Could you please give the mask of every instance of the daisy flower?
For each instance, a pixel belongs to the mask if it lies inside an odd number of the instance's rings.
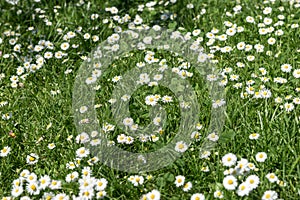
[[[47,147],[51,150],[55,148],[57,146],[53,143],[50,143],[50,145],[49,143]]]
[[[296,78],[300,78],[300,69],[295,69],[293,72],[293,76]]]
[[[145,100],[146,105],[156,106],[155,105],[157,104],[157,101],[154,95],[150,95],[146,97]]]
[[[123,121],[123,123],[125,126],[129,126],[133,125],[133,121],[134,122],[132,118],[127,117],[127,119],[126,117]]]
[[[265,191],[262,197],[262,200],[275,200],[279,197],[278,196],[277,192],[270,190],[266,190],[268,191]]]
[[[181,141],[179,142],[177,142],[175,146],[175,151],[183,153],[184,152],[188,149],[188,146],[185,142]]]
[[[103,191],[107,186],[108,182],[105,178],[100,178],[102,179],[97,179],[95,185],[95,190],[99,191]]]
[[[26,187],[27,192],[31,195],[38,195],[40,192],[39,187],[37,183],[38,182],[29,182]]]
[[[258,186],[260,182],[259,177],[255,175],[251,175],[247,177],[246,181],[248,184],[251,190],[252,190],[258,187]]]
[[[32,165],[37,163],[39,159],[39,156],[37,154],[33,153],[32,153],[26,157],[26,160],[27,164]]]
[[[192,195],[190,200],[205,200],[205,196],[204,195],[200,193],[197,193]]]
[[[150,192],[146,194],[147,200],[160,200],[160,192],[159,191],[154,189],[155,190],[153,190]]]
[[[141,176],[136,175],[136,176],[133,177],[132,184],[135,186],[142,185],[144,182],[144,178]]]
[[[87,157],[89,154],[90,153],[89,150],[84,147],[82,147],[76,150],[76,156],[80,158]]]
[[[121,144],[126,142],[126,140],[127,136],[125,134],[122,134],[118,135],[117,139],[118,143],[120,143]]]
[[[284,106],[285,110],[288,112],[292,111],[294,108],[294,104],[292,103],[285,103]]]
[[[212,103],[213,108],[217,108],[222,106],[226,104],[224,103],[226,103],[224,99],[220,99],[218,100],[213,100],[213,105]]]
[[[161,121],[161,117],[156,117],[153,119],[153,123],[158,126],[159,126]]]
[[[11,149],[9,146],[7,146],[3,148],[0,152],[0,157],[5,157],[10,153]]]
[[[194,131],[193,133],[192,131],[191,138],[192,138],[196,140],[197,141],[199,141],[201,137],[201,135],[198,131]]]
[[[13,197],[17,197],[21,195],[23,192],[24,191],[22,187],[15,187],[15,185],[12,189],[11,194]]]
[[[20,178],[23,179],[27,178],[30,173],[29,170],[25,169],[20,173]]]
[[[49,186],[51,180],[49,176],[47,175],[43,175],[45,176],[42,176],[39,180],[40,189],[46,189],[47,186]]]
[[[235,187],[236,189],[238,182],[237,184],[237,179],[233,176],[231,175],[226,176],[223,180],[223,187],[224,185],[225,189],[230,190],[235,190]]]
[[[235,165],[235,164],[237,160],[237,159],[236,155],[232,154],[233,153],[229,153],[225,155],[222,157],[222,164],[225,166],[229,167],[233,165]]]
[[[183,186],[185,181],[185,177],[181,175],[179,175],[174,178],[176,179],[175,182],[176,187],[178,187]]]
[[[255,133],[253,133],[249,135],[249,139],[254,140],[258,139],[260,135],[261,134]]]
[[[238,196],[248,196],[250,191],[251,191],[251,189],[248,184],[247,182],[245,182],[241,183],[238,187],[237,192]]]
[[[214,192],[214,197],[217,198],[222,199],[224,196],[222,191],[218,190]]]
[[[101,199],[105,197],[107,193],[105,192],[107,191],[100,191],[96,193],[96,199]]]
[[[278,177],[273,173],[268,173],[266,176],[267,179],[272,183],[277,182],[278,181]]]
[[[267,154],[264,152],[258,152],[255,157],[257,162],[265,162],[265,161],[267,158]]]
[[[92,188],[88,188],[90,189],[81,190],[79,196],[80,199],[92,199],[94,195],[94,190]]]
[[[76,172],[73,172],[67,175],[66,178],[66,182],[70,183],[71,182],[75,181],[79,176],[79,173],[75,171]]]
[[[164,103],[168,103],[173,101],[171,96],[165,95],[167,96],[164,96],[163,95],[162,100]]]
[[[187,182],[183,187],[183,191],[186,192],[190,190],[191,190],[192,186],[192,183],[191,182]]]
[[[57,194],[54,198],[54,199],[65,200],[69,200],[69,196],[64,193],[61,193]]]
[[[218,141],[219,137],[218,134],[217,134],[214,132],[210,134],[206,137],[209,139],[209,140],[214,142]]]
[[[82,172],[82,177],[90,177],[92,173],[92,171],[90,167],[85,167],[83,168],[81,174]]]
[[[290,64],[283,64],[282,66],[281,64],[281,69],[282,71],[287,73],[291,71],[292,67]]]
[[[57,189],[61,189],[61,181],[53,180],[52,180],[49,186],[50,189],[53,190]]]

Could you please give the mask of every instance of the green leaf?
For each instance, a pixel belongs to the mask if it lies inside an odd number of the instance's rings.
[[[169,172],[165,174],[164,177],[166,181],[170,182],[174,182],[175,180],[175,178],[173,174]]]
[[[156,184],[160,187],[162,188],[163,187],[166,185],[166,181],[163,177],[159,177],[158,179],[157,177],[157,181]]]
[[[177,26],[177,22],[175,21],[168,24],[168,26],[169,29],[175,30],[176,26]]]
[[[233,130],[228,130],[230,131],[221,134],[219,140],[220,143],[225,143],[230,141],[233,140],[234,136],[235,138],[236,132]]]

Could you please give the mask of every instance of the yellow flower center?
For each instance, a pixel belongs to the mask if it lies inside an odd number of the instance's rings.
[[[30,188],[35,191],[36,190],[36,186],[35,185],[31,185]]]
[[[35,159],[34,157],[30,156],[29,160],[32,161],[36,160]]]

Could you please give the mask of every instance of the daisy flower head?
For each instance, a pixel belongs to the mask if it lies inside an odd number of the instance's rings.
[[[107,187],[108,181],[104,178],[100,178],[102,179],[97,179],[95,185],[95,190],[100,191],[106,190],[104,189]]]
[[[222,157],[222,164],[225,166],[229,167],[233,165],[235,165],[235,164],[237,160],[237,159],[236,155],[232,154],[233,153],[229,153],[225,155]]]
[[[286,186],[286,182],[281,180],[277,180],[276,182],[279,186],[284,187]]]
[[[185,192],[189,192],[187,191],[191,190],[192,186],[192,183],[191,182],[187,182],[183,187],[183,191]]]
[[[85,189],[80,191],[79,198],[82,199],[92,199],[94,196],[94,190],[90,188],[89,189]]]
[[[31,155],[27,155],[26,160],[27,164],[32,165],[37,163],[39,159],[39,156],[37,154],[33,153],[29,154]]]
[[[51,180],[49,176],[47,175],[42,176],[39,180],[39,185],[40,189],[46,189],[46,187],[48,187],[50,183]]]
[[[178,187],[183,186],[185,181],[185,177],[181,175],[179,175],[175,177],[175,183],[176,187]]]
[[[107,195],[106,191],[102,190],[104,191],[100,191],[96,193],[96,199],[102,199]]]
[[[30,173],[29,170],[25,169],[20,173],[20,178],[23,179],[27,178]]]
[[[225,105],[226,101],[223,99],[219,99],[217,100],[213,100],[213,105],[212,103],[213,108],[217,108],[222,106]]]
[[[21,178],[17,178],[19,179],[15,179],[13,182],[13,187],[21,187],[23,183],[23,179]]]
[[[157,104],[157,101],[154,95],[150,95],[146,97],[145,100],[146,105],[156,106],[155,105]]]
[[[70,183],[71,182],[75,181],[79,176],[79,173],[75,171],[71,173],[66,176],[66,182]]]
[[[88,142],[89,141],[90,141],[89,135],[87,133],[83,132],[81,134],[77,135],[76,139],[76,143],[82,143],[83,144]]]
[[[4,147],[3,149],[1,149],[0,153],[0,157],[5,157],[10,153],[11,149],[9,146]]]
[[[143,176],[140,176],[136,175],[135,177],[134,175],[132,182],[134,186],[142,185],[144,183],[144,179]]]
[[[267,158],[267,154],[264,152],[258,152],[255,157],[257,162],[265,162],[265,161]]]
[[[252,190],[258,187],[258,186],[260,182],[259,177],[255,175],[251,175],[247,177],[246,181],[248,184],[251,190]]]
[[[188,145],[184,142],[182,141],[180,141],[176,143],[175,147],[175,151],[183,153],[184,152],[188,149]]]
[[[37,182],[29,182],[26,186],[26,188],[27,192],[31,195],[38,195],[40,192],[40,190]]]
[[[218,190],[214,192],[214,197],[217,198],[221,199],[224,198],[223,192],[219,190]]]
[[[190,200],[205,200],[205,196],[204,195],[200,193],[197,193],[192,195]]]
[[[251,190],[251,189],[247,182],[245,182],[241,183],[238,187],[237,192],[238,196],[248,196]]]
[[[173,101],[171,96],[165,95],[167,96],[164,96],[163,95],[162,100],[164,103],[168,103]]]
[[[218,133],[217,135],[214,131],[213,133],[210,133],[207,137],[209,140],[214,142],[218,141],[219,138]]]
[[[201,154],[201,158],[208,159],[211,154],[211,152],[209,151],[203,151]]]
[[[253,133],[249,135],[249,139],[253,140],[257,140],[259,138],[260,134],[256,133]]]
[[[118,143],[122,144],[125,143],[126,143],[127,136],[125,134],[121,134],[119,135],[118,135],[117,139]]]
[[[243,158],[239,161],[238,162],[235,168],[235,170],[236,170],[238,174],[242,174],[247,172],[251,169],[248,168],[249,161],[248,163],[248,160]]]
[[[279,180],[277,176],[273,173],[268,173],[266,176],[267,179],[272,183],[277,182]]]
[[[78,165],[75,163],[71,161],[72,162],[68,162],[66,165],[66,168],[69,169],[73,169],[77,167]]]
[[[153,190],[150,192],[146,194],[147,200],[160,200],[160,196],[161,196],[159,191],[154,189],[155,190]]]
[[[277,192],[270,190],[266,190],[268,191],[265,191],[262,197],[262,200],[275,200],[279,197],[278,196]]]
[[[23,187],[18,187],[14,186],[11,191],[11,193],[12,197],[16,197],[20,196],[23,192],[24,191]]]
[[[284,107],[287,112],[291,112],[294,108],[294,104],[292,103],[286,103],[285,102]]]
[[[128,118],[123,119],[123,123],[125,126],[129,126],[133,125],[133,121],[134,122],[132,118],[126,117]]]
[[[81,172],[82,173],[82,177],[90,177],[92,175],[92,171],[90,167],[84,167]]]
[[[54,198],[54,199],[65,200],[69,200],[70,199],[69,196],[64,193],[61,193],[57,194]]]
[[[293,72],[293,76],[296,78],[300,78],[300,69],[295,69]]]
[[[82,147],[76,150],[76,156],[79,158],[87,157],[89,154],[90,153],[89,150],[84,147]]]
[[[60,189],[61,189],[61,181],[56,180],[52,180],[49,185],[49,187],[51,190]]]
[[[53,143],[50,143],[50,145],[49,143],[47,147],[51,150],[55,148],[57,146]]]
[[[199,141],[201,139],[201,135],[198,131],[194,131],[193,133],[192,131],[191,138],[197,140],[195,141]]]
[[[237,179],[233,176],[231,175],[226,176],[223,180],[223,187],[224,185],[225,189],[230,190],[235,190],[237,186],[238,182],[237,184]]]
[[[132,144],[134,142],[134,138],[130,136],[127,136],[126,139],[125,143],[128,144]]]
[[[161,117],[156,117],[153,119],[153,123],[157,126],[159,126],[161,122]]]
[[[281,70],[284,72],[289,73],[291,71],[292,67],[290,64],[285,64],[281,65]]]

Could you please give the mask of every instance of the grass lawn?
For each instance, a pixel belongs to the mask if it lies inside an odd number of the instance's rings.
[[[300,199],[300,28],[300,0],[163,0],[159,1],[139,0],[0,0],[0,198],[5,199],[60,199],[165,200],[241,199],[250,200]]]

